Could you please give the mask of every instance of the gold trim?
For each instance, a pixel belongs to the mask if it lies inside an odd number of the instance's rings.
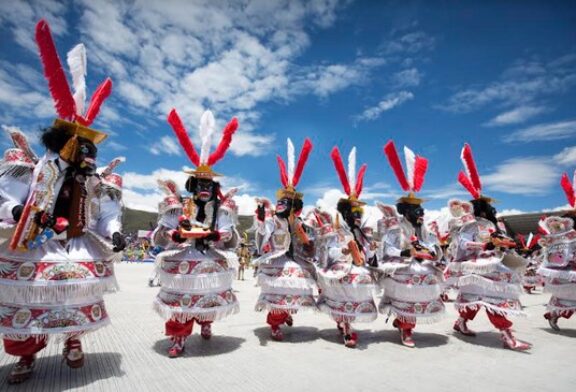
[[[303,198],[303,193],[298,192],[292,187],[286,187],[288,188],[283,188],[279,189],[276,193],[276,198],[279,199],[285,198],[298,199],[302,200]]]
[[[416,197],[414,193],[410,192],[407,196],[404,196],[398,199],[396,203],[405,203],[415,205],[420,205],[427,200],[420,198]]]
[[[199,166],[194,170],[184,170],[185,173],[195,177],[197,178],[208,179],[212,179],[216,177],[223,177],[224,175],[213,171],[211,167],[205,164],[202,164]]]
[[[105,140],[108,135],[100,131],[89,128],[75,122],[71,122],[58,118],[54,122],[53,127],[66,130],[75,135],[85,138],[89,140],[94,144],[98,144]]]

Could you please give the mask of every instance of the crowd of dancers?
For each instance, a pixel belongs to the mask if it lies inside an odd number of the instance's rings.
[[[278,158],[281,185],[275,203],[263,198],[257,199],[254,230],[257,253],[257,283],[261,290],[254,309],[265,313],[272,340],[283,340],[283,327],[293,325],[296,313],[318,309],[332,319],[346,347],[355,348],[359,340],[353,325],[376,320],[379,313],[391,317],[404,347],[417,346],[413,333],[418,324],[439,322],[444,317],[446,289],[457,290],[455,305],[459,314],[453,325],[454,332],[474,337],[469,324],[483,308],[506,348],[523,351],[532,346],[513,335],[510,317],[523,314],[519,295],[541,283],[552,296],[544,316],[556,331],[559,318],[570,318],[576,309],[576,194],[573,183],[565,173],[560,181],[572,210],[568,215],[544,217],[539,224],[539,237],[511,239],[497,221],[493,200],[482,192],[482,182],[469,144],[462,148],[459,182],[472,196],[471,201],[449,200],[449,228],[442,232],[438,224],[426,224],[423,198],[419,198],[428,168],[427,159],[404,147],[404,166],[392,140],[384,146],[384,153],[405,195],[390,205],[377,203],[381,215],[376,229],[363,225],[365,203],[361,199],[367,165],[356,166],[356,148],[351,149],[346,167],[337,147],[329,154],[345,195],[334,207],[334,212],[315,208],[303,215],[304,195],[297,190],[313,147],[306,138],[296,160],[295,147],[289,139],[287,159]],[[47,23],[41,20],[36,27],[36,41],[58,118],[43,131],[42,142],[47,151],[41,156],[36,155],[21,131],[9,131],[15,147],[7,150],[0,164],[0,224],[13,228],[12,237],[0,247],[0,332],[4,336],[4,351],[20,359],[7,378],[9,383],[20,383],[31,377],[36,356],[53,337],[64,340],[63,360],[71,369],[84,366],[82,336],[110,323],[102,295],[117,290],[113,265],[127,244],[121,232],[122,178],[113,171],[122,159],[114,159],[104,170],[96,171],[97,147],[107,135],[90,127],[113,86],[109,78],[99,85],[86,108],[86,56],[83,44],[70,50],[67,59],[73,81],[70,89]],[[232,284],[240,265],[247,266],[247,239],[242,240],[236,231],[237,211],[233,190],[224,193],[213,168],[224,157],[240,124],[235,118],[226,124],[214,151],[215,120],[210,110],[202,114],[199,127],[201,146],[197,150],[175,108],[168,115],[168,122],[193,166],[184,185],[165,179],[158,183],[165,195],[159,206],[159,220],[151,238],[160,251],[156,257],[156,276],[161,285],[153,305],[165,323],[165,333],[171,341],[168,356],[180,357],[196,323],[203,339],[211,339],[213,323],[240,311]]]

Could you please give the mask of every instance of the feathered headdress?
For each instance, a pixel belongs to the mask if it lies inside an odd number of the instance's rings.
[[[572,183],[570,180],[567,173],[563,173],[561,180],[561,185],[565,193],[567,200],[569,204],[572,208],[576,208],[576,188],[575,190],[576,182],[576,170],[575,170]]]
[[[288,166],[278,154],[277,159],[280,172],[280,177],[283,188],[279,189],[277,193],[277,199],[285,198],[300,199],[303,199],[303,194],[295,190],[299,182],[310,153],[313,146],[310,139],[306,138],[302,147],[297,164],[295,164],[295,150],[292,142],[288,137],[287,144]]]
[[[212,179],[221,175],[212,170],[212,166],[223,158],[231,143],[233,135],[238,128],[238,121],[235,116],[225,127],[219,144],[214,152],[210,153],[212,141],[212,137],[215,131],[215,121],[212,112],[208,110],[203,113],[200,120],[200,129],[201,147],[199,155],[193,144],[176,110],[172,109],[168,115],[167,121],[172,127],[180,143],[191,162],[196,166],[195,170],[185,172],[191,175],[200,178]]]
[[[353,205],[358,206],[366,204],[359,200],[362,190],[364,177],[367,167],[364,163],[360,168],[356,177],[356,147],[352,148],[348,157],[348,171],[346,172],[339,148],[335,147],[332,150],[331,155],[336,171],[343,187],[344,192],[348,195],[348,199]]]
[[[458,175],[458,180],[463,187],[471,194],[474,200],[484,200],[490,203],[496,202],[494,199],[482,195],[482,186],[479,174],[472,152],[470,145],[466,143],[463,148],[461,154],[461,160],[466,171],[460,171]]]
[[[384,147],[384,152],[388,159],[390,165],[403,191],[409,192],[407,196],[401,197],[397,202],[420,205],[424,200],[415,196],[415,193],[420,191],[423,185],[428,166],[428,160],[423,157],[415,155],[414,152],[407,147],[404,147],[404,151],[406,166],[406,173],[404,170],[394,143],[390,140]]]
[[[530,233],[527,239],[524,235],[518,234],[518,239],[521,245],[523,250],[531,250],[537,245],[540,238],[539,234],[534,235],[533,233]]]
[[[125,157],[117,157],[112,160],[101,173],[100,176],[102,183],[118,190],[122,190],[123,182],[122,176],[118,174],[113,172],[116,167],[121,163],[125,162]]]
[[[64,129],[75,135],[86,138],[96,144],[100,143],[106,138],[107,134],[90,128],[90,126],[99,113],[101,105],[110,94],[112,87],[112,82],[110,78],[101,83],[94,93],[86,110],[85,109],[86,87],[85,79],[87,66],[85,48],[83,44],[79,44],[68,53],[67,60],[73,80],[74,95],[70,88],[52,37],[49,26],[46,21],[41,19],[36,26],[35,38],[38,46],[45,77],[48,82],[49,87],[59,118],[55,120],[54,127]]]

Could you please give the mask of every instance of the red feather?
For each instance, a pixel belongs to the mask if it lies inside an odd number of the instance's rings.
[[[347,195],[350,195],[351,191],[349,182],[339,149],[335,146],[332,150],[331,155],[336,170],[343,187],[344,191]]]
[[[102,103],[108,98],[111,93],[112,89],[112,80],[108,77],[104,82],[100,84],[91,97],[90,104],[86,113],[86,117],[78,116],[77,117],[78,122],[85,126],[90,126],[99,113]]]
[[[410,191],[410,187],[406,178],[405,173],[399,158],[394,142],[391,139],[384,147],[384,152],[388,159],[390,165],[394,172],[399,183],[401,187],[404,191]]]
[[[168,116],[167,121],[172,127],[177,137],[179,142],[185,151],[192,163],[196,166],[200,166],[200,158],[192,142],[189,137],[185,128],[178,114],[175,109],[172,109]]]
[[[48,82],[50,94],[52,95],[58,116],[66,120],[73,121],[76,114],[76,106],[69,86],[51,34],[49,26],[43,18],[36,26],[35,38],[38,46],[45,76]]]
[[[277,159],[280,171],[280,176],[281,182],[284,187],[288,187],[288,178],[286,166],[284,162],[280,156],[278,154]]]
[[[480,193],[473,185],[471,181],[464,172],[460,171],[458,176],[458,180],[463,187],[471,194],[474,199],[478,199],[480,197]]]
[[[363,185],[364,177],[367,167],[367,164],[363,164],[360,168],[357,175],[356,186],[355,192],[357,197],[360,197],[360,195],[363,189]]]
[[[209,157],[208,161],[208,165],[211,166],[223,158],[231,143],[233,134],[235,133],[238,128],[238,120],[234,117],[224,128],[222,137],[219,144],[217,148]]]
[[[569,178],[567,172],[562,175],[561,181],[560,183],[565,193],[570,206],[575,207],[576,205],[576,197],[575,192],[573,188],[573,186]]]
[[[414,185],[413,189],[415,192],[419,192],[423,185],[425,177],[428,167],[428,160],[423,157],[417,156],[415,160],[413,181]]]
[[[528,248],[531,249],[537,245],[541,237],[540,234],[537,234],[533,236],[532,240],[529,245],[528,243]]]
[[[473,157],[471,148],[469,144],[465,143],[461,153],[461,158],[463,162],[470,180],[479,193],[480,191],[481,193],[482,187],[479,175],[474,158]]]
[[[310,139],[306,138],[305,140],[298,159],[292,180],[292,184],[295,188],[299,182],[308,158],[313,146]]]
[[[526,248],[525,236],[521,234],[518,234],[517,238],[520,243],[522,247],[522,248]]]

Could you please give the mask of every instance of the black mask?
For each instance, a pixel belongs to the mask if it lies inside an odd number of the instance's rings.
[[[276,208],[276,215],[283,218],[288,218],[293,207],[293,200],[289,198],[282,198],[278,200],[277,199]]]
[[[78,138],[78,149],[77,158],[75,164],[79,170],[80,174],[87,176],[91,176],[95,174],[96,170],[96,165],[97,147],[90,141],[86,139],[82,138]]]
[[[415,227],[421,227],[424,221],[424,209],[420,205],[407,203],[398,203],[397,206],[398,212],[402,215]]]
[[[196,186],[193,192],[197,200],[202,202],[206,202],[210,201],[213,197],[214,189],[214,184],[212,180],[204,179],[197,179]]]
[[[479,217],[489,220],[497,226],[497,220],[496,216],[497,212],[495,208],[491,204],[485,200],[473,200],[472,202],[474,209],[474,216]]]

